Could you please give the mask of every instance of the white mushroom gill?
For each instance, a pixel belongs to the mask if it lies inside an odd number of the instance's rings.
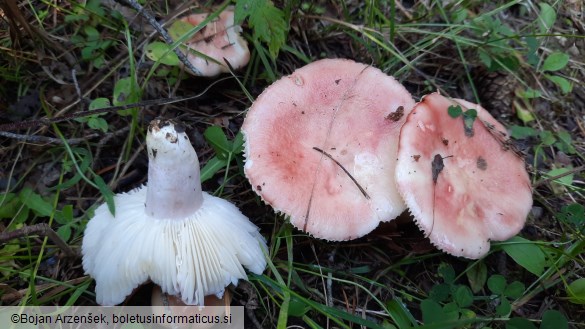
[[[266,243],[256,227],[231,203],[201,191],[197,156],[182,128],[171,121],[154,120],[148,129],[147,144],[149,159],[149,177],[148,186],[115,196],[116,216],[112,216],[105,204],[98,207],[85,232],[82,249],[84,270],[96,280],[96,300],[101,305],[113,305],[121,303],[138,285],[150,279],[161,287],[163,292],[180,297],[186,304],[203,305],[205,295],[222,295],[226,286],[241,279],[247,279],[244,267],[257,274],[262,273],[266,265],[264,254]]]

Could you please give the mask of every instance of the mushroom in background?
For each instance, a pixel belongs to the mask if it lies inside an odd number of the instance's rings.
[[[400,134],[396,179],[400,192],[419,227],[428,235],[432,243],[440,249],[453,255],[476,259],[482,257],[490,250],[490,240],[500,241],[509,239],[521,230],[532,205],[532,192],[529,178],[523,159],[514,149],[505,128],[480,106],[463,100],[445,98],[437,92],[424,97],[408,116]]]
[[[405,210],[405,205],[396,188],[394,173],[400,128],[415,103],[409,92],[397,81],[376,68],[349,60],[325,59],[307,65],[273,83],[258,97],[249,110],[242,127],[245,138],[245,173],[254,191],[277,211],[289,215],[294,226],[319,238],[338,241],[358,238],[372,231],[380,222],[392,220]]]
[[[154,120],[147,129],[147,145],[149,160],[148,185],[115,196],[116,216],[112,216],[105,204],[97,208],[94,216],[88,223],[83,240],[82,249],[84,270],[96,280],[96,299],[100,305],[115,305],[120,303],[139,285],[150,279],[166,293],[180,297],[188,305],[203,305],[205,295],[217,295],[220,299],[227,285],[247,278],[244,268],[261,275],[266,265],[265,255],[266,243],[258,230],[232,203],[201,191],[199,164],[196,154],[182,126],[171,120]]]
[[[234,24],[234,13],[233,8],[228,8],[221,13],[217,18],[209,22],[189,40],[185,42],[187,49],[187,57],[189,61],[195,68],[199,70],[202,76],[212,77],[224,72],[229,72],[229,69],[224,60],[228,61],[233,69],[238,69],[244,67],[249,62],[250,54],[246,40],[240,34],[242,30],[241,26]],[[194,27],[202,23],[209,15],[207,14],[191,14],[180,19],[181,22],[188,23]],[[202,54],[215,60],[215,62],[188,50],[193,50]]]

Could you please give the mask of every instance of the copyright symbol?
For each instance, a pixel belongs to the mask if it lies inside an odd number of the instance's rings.
[[[19,323],[20,318],[18,314],[12,314],[11,319],[12,323]]]

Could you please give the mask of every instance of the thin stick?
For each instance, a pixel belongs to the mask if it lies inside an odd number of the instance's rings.
[[[166,43],[170,45],[174,45],[174,42],[162,25],[156,21],[156,19],[135,0],[115,0],[123,5],[125,4],[130,6],[134,9],[147,20],[152,27],[158,32]],[[179,48],[175,48],[174,51],[184,65],[191,71],[196,75],[202,76],[202,73],[190,63],[185,55]]]
[[[28,286],[27,288],[3,294],[0,299],[3,303],[11,303],[17,301],[21,299],[26,295],[29,290]],[[87,280],[87,276],[83,276],[61,283],[62,285],[58,288],[67,288],[71,286],[75,285],[86,280]],[[36,285],[35,288],[37,292],[46,290],[56,285],[55,283],[46,283],[44,284]]]
[[[556,180],[560,178],[580,172],[584,170],[585,170],[585,165],[584,165],[572,169],[566,172],[550,177],[545,178],[540,180],[533,184],[532,188],[535,188],[541,185],[550,181]]]
[[[8,241],[26,236],[33,235],[40,235],[48,237],[52,242],[56,245],[69,257],[75,257],[79,255],[65,242],[58,235],[48,224],[44,223],[40,223],[34,225],[28,226],[24,226],[23,228],[8,232],[4,232],[0,233],[0,244]]]
[[[75,112],[71,114],[56,118],[49,119],[49,118],[4,124],[0,124],[0,131],[8,131],[34,127],[39,126],[47,126],[56,123],[87,116],[139,107],[145,107],[169,104],[181,102],[197,98],[203,95],[216,84],[231,78],[232,77],[226,77],[215,81],[208,86],[200,93],[189,97],[175,97],[173,98],[148,100],[126,105],[114,106],[88,111]]]
[[[80,101],[83,101],[83,98],[80,87],[78,83],[76,75],[77,73],[75,69],[72,69],[71,72],[71,77],[77,94]]]
[[[370,199],[370,197],[363,188],[357,181],[348,171],[348,170],[343,167],[343,165],[336,160],[329,154],[321,149],[316,147],[313,147],[313,149],[321,153],[336,163],[348,176],[354,183],[355,184],[366,199]]]
[[[26,135],[18,134],[2,131],[0,131],[0,136],[9,138],[14,139],[19,141],[35,143],[50,144],[62,144],[65,142],[58,138],[48,137],[44,136],[30,135]],[[97,133],[93,133],[84,137],[78,138],[71,138],[64,141],[72,145],[79,144],[90,139],[100,136],[101,135]]]

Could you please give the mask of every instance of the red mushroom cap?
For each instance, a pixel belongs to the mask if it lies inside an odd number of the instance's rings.
[[[453,255],[477,259],[489,252],[490,240],[505,240],[517,234],[522,228],[532,204],[532,189],[523,159],[515,151],[504,126],[498,122],[482,107],[463,100],[445,98],[437,92],[424,97],[408,116],[401,131],[396,178],[399,190],[419,226],[438,248]],[[477,116],[472,125],[473,134],[466,133],[463,113],[472,109],[477,110]],[[447,112],[450,106],[461,107],[461,116],[454,117]]]
[[[404,210],[405,206],[395,186],[394,172],[400,126],[404,123],[404,115],[410,112],[415,103],[406,89],[393,78],[373,67],[348,60],[324,59],[310,64],[275,82],[260,95],[249,110],[242,128],[246,139],[246,159],[245,172],[254,190],[276,210],[288,214],[293,225],[317,237],[336,241],[353,239],[367,234],[382,221],[392,220]]]

